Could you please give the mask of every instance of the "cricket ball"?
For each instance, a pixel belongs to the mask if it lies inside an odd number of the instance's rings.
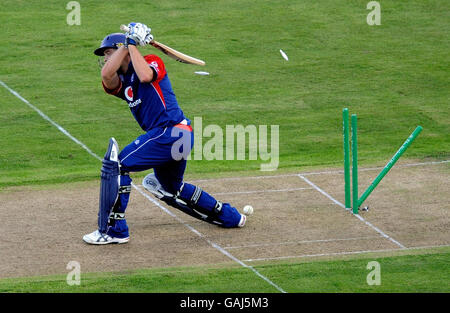
[[[243,212],[245,215],[249,215],[253,214],[253,207],[250,205],[246,205],[245,207],[244,205]]]

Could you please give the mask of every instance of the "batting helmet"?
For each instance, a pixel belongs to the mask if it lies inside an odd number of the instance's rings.
[[[100,47],[95,50],[94,54],[98,56],[103,56],[106,49],[111,48],[117,49],[122,45],[125,43],[126,38],[125,34],[121,33],[113,33],[106,36],[101,43]]]

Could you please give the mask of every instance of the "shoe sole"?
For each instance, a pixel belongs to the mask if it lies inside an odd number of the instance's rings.
[[[110,241],[101,241],[103,242],[92,241],[83,237],[83,241],[84,241],[89,244],[96,245],[116,244],[121,244],[129,242],[130,238],[114,238]]]

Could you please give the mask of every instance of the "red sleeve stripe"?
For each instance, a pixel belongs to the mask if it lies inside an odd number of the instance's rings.
[[[154,88],[158,95],[165,109],[166,109],[166,106],[164,98],[163,93],[158,83],[159,82],[153,82],[155,83],[151,83],[152,87]]]

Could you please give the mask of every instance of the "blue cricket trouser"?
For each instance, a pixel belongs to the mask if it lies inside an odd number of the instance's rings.
[[[132,180],[126,172],[135,172],[144,171],[153,168],[156,177],[164,189],[174,195],[178,192],[183,184],[183,178],[187,163],[186,159],[190,152],[193,146],[194,140],[192,129],[188,125],[178,125],[172,127],[162,128],[155,128],[140,136],[134,141],[128,145],[120,152],[119,157],[121,167],[120,186],[129,186]],[[222,221],[224,227],[236,227],[240,221],[241,215],[237,210],[228,203],[224,203],[219,217]],[[107,233],[115,237],[128,237],[128,227],[125,220],[118,220]],[[209,211],[213,210],[216,200],[210,195],[203,191],[198,203],[202,207]],[[129,199],[129,193],[119,194],[119,205],[114,211],[118,213],[124,213],[126,209]],[[196,187],[185,182],[180,196],[186,198],[190,198],[194,192]]]

